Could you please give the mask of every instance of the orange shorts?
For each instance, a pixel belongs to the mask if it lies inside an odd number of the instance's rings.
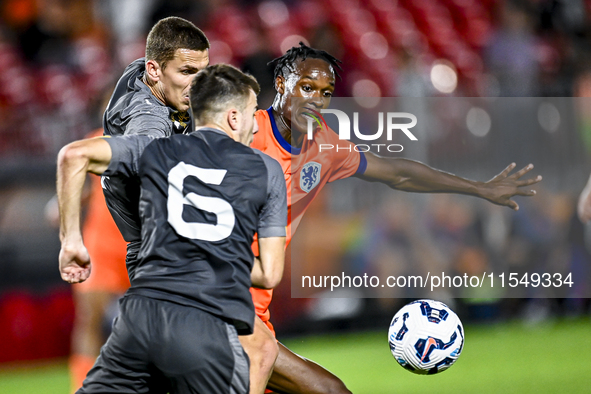
[[[268,309],[272,299],[273,290],[262,289],[254,288],[250,288],[250,290],[256,314],[267,326],[270,329],[274,336],[276,336],[273,326],[270,322],[270,313]]]

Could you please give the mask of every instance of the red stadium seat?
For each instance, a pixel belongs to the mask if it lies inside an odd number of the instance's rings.
[[[325,2],[329,11],[334,14],[338,14],[344,12],[348,12],[352,10],[356,10],[362,7],[361,0],[328,0]]]
[[[292,46],[297,46],[300,41],[307,41],[305,38],[303,33],[293,25],[288,25],[286,26],[282,26],[272,29],[268,29],[265,34],[265,41],[270,49],[271,49],[276,56],[280,56],[284,54],[285,50]],[[284,48],[280,48],[286,39],[291,36],[294,36],[288,46]]]
[[[484,18],[471,18],[464,33],[464,37],[469,44],[475,48],[481,48],[485,46],[490,38],[493,30],[490,21]]]
[[[483,3],[472,0],[445,0],[444,2],[448,7],[453,17],[456,28],[465,41],[469,43],[472,47],[479,48],[485,45],[491,30],[490,12]]]
[[[37,94],[43,104],[51,106],[60,105],[75,98],[78,94],[74,77],[67,68],[58,66],[50,66],[44,69],[43,69],[38,72]]]
[[[329,13],[325,2],[319,2],[311,0],[304,0],[296,3],[291,13],[291,19],[298,28],[306,31],[310,31],[326,25]]]
[[[16,51],[12,46],[2,42],[0,42],[0,66],[3,70],[7,68],[20,65],[22,62]]]
[[[364,33],[370,31],[376,31],[376,19],[370,11],[362,8],[357,8],[355,9],[342,10],[338,13],[334,13],[334,17],[336,25],[342,33],[351,34],[359,36]]]
[[[15,65],[5,69],[5,70],[0,77],[0,96],[4,97],[8,106],[15,107],[25,104],[30,104],[37,99],[34,93],[34,82],[30,72],[25,66]]]
[[[256,38],[253,28],[249,25],[248,18],[244,15],[244,11],[237,7],[231,6],[225,6],[217,9],[211,19],[211,25],[214,31],[219,37],[223,41],[227,43],[237,57],[243,57],[248,55],[249,44]]]
[[[369,9],[377,13],[381,13],[381,14],[389,12],[394,11],[401,8],[396,1],[388,0],[369,0],[367,4]]]
[[[211,33],[206,31],[205,33],[208,38],[210,42],[209,56],[210,60],[210,64],[226,63],[227,64],[236,64],[233,51],[229,44],[223,41],[218,39],[215,33]]]

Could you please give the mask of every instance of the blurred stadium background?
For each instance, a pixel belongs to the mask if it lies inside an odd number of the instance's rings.
[[[394,311],[406,301],[405,294],[385,294],[351,302],[291,298],[288,276],[276,293],[271,312],[280,338],[286,338],[293,348],[333,369],[358,392],[386,393],[399,388],[412,393],[450,383],[458,391],[557,392],[560,387],[583,393],[581,365],[589,370],[590,256],[586,228],[576,220],[575,202],[591,171],[591,94],[591,0],[267,0],[1,0],[0,13],[0,393],[67,393],[66,365],[73,315],[71,289],[58,278],[57,261],[59,246],[57,229],[44,219],[45,206],[55,193],[55,158],[60,147],[99,127],[103,99],[128,62],[142,56],[145,36],[154,21],[174,14],[190,20],[204,30],[211,42],[211,63],[228,62],[252,73],[261,83],[260,108],[270,106],[273,97],[272,72],[265,64],[300,41],[325,50],[343,61],[342,81],[337,81],[336,97],[408,97],[413,108],[427,108],[433,97],[471,97],[446,101],[455,105],[440,108],[438,118],[422,131],[428,143],[404,154],[445,170],[475,179],[489,179],[513,160],[521,167],[532,161],[545,179],[535,199],[518,199],[522,209],[517,213],[472,199],[453,196],[411,197],[374,185],[358,188],[354,181],[338,182],[327,189],[303,222],[299,237],[308,246],[304,261],[314,267],[333,266],[347,262],[375,271],[394,260],[398,268],[431,261],[440,270],[479,270],[495,262],[522,272],[537,266],[549,272],[568,269],[581,279],[566,299],[549,299],[533,293],[526,299],[507,299],[501,294],[445,294],[467,326],[467,352],[440,381],[420,382],[389,359],[385,330]],[[381,211],[375,233],[360,231],[369,224],[352,214],[358,197],[369,189]],[[483,99],[501,97],[507,108],[509,122],[487,112]],[[432,240],[432,250],[419,249],[406,229],[413,223]],[[547,354],[531,349],[529,342],[541,345],[557,338],[566,343]],[[343,360],[358,358],[376,370],[372,373],[343,365]],[[486,366],[507,365],[498,372],[508,383],[490,379]],[[484,377],[481,386],[456,386],[468,376]],[[478,352],[487,352],[491,346],[498,352],[480,360]],[[376,353],[361,353],[365,337],[369,351],[378,345]],[[580,363],[570,367],[565,362],[572,357]],[[546,366],[536,366],[541,359],[551,359]],[[532,97],[525,104],[514,97]],[[577,98],[566,102],[553,97]],[[475,347],[469,350],[473,331]],[[23,382],[35,382],[33,390]]]

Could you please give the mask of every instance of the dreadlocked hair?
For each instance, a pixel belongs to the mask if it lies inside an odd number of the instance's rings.
[[[293,47],[287,51],[284,55],[269,62],[268,65],[272,65],[275,64],[274,75],[275,80],[279,75],[284,76],[284,70],[295,71],[295,65],[298,59],[302,61],[308,58],[314,58],[323,60],[332,66],[336,75],[341,78],[337,70],[342,70],[340,65],[341,61],[325,51],[309,47],[302,42],[300,42],[298,47]]]

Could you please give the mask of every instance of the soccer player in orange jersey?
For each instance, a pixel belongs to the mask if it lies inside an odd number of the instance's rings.
[[[318,144],[325,143],[346,147],[350,142],[338,139],[337,134],[329,130],[316,134],[313,140],[306,139],[307,120],[300,108],[305,107],[318,111],[328,107],[333,93],[340,62],[325,51],[314,49],[300,43],[300,47],[293,47],[283,56],[274,60],[275,66],[274,82],[277,93],[271,108],[258,111],[256,115],[259,129],[251,146],[262,151],[279,161],[283,169],[288,191],[288,222],[287,243],[291,240],[306,209],[327,182],[354,176],[369,181],[383,183],[394,189],[410,192],[455,193],[471,195],[517,210],[519,205],[511,198],[515,196],[533,196],[536,191],[523,189],[540,181],[540,176],[524,180],[519,179],[533,168],[531,164],[509,176],[516,164],[511,164],[488,182],[471,181],[430,167],[419,162],[402,158],[386,159],[370,153],[364,153],[343,149],[328,154],[319,152]],[[346,393],[350,392],[339,378],[317,364],[293,353],[283,345],[279,344],[279,352],[272,375],[267,386],[271,390],[282,393]],[[273,330],[268,309],[273,293],[267,290],[251,289],[258,317],[252,340]],[[305,102],[298,108],[292,108],[292,98]],[[243,346],[249,351],[248,340],[242,340]]]

